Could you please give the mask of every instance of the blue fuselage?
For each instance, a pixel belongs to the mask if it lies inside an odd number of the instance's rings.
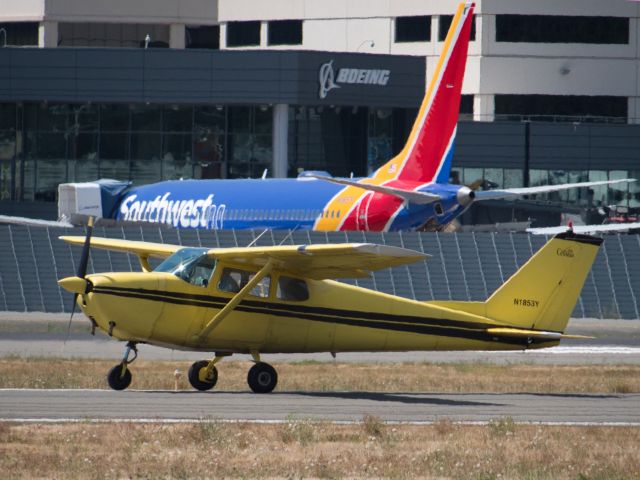
[[[239,179],[235,180],[200,180],[168,181],[132,188],[123,195],[112,215],[116,220],[167,224],[178,228],[227,229],[267,228],[274,229],[313,229],[318,219],[323,218],[333,219],[334,230],[340,230],[341,220],[338,213],[327,209],[330,201],[345,187],[316,179]],[[419,190],[440,195],[442,200],[436,204],[419,205],[406,203],[398,207],[390,207],[389,218],[395,214],[387,230],[403,230],[420,228],[430,219],[437,225],[445,225],[465,208],[455,200],[459,186],[443,184],[429,184]],[[394,198],[387,195],[380,195],[376,201],[398,205]],[[354,209],[358,206],[355,198]]]

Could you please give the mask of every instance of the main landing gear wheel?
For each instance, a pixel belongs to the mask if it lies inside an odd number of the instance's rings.
[[[217,367],[213,366],[208,376],[207,375],[206,369],[210,362],[202,360],[204,361],[198,361],[191,365],[188,372],[188,378],[191,385],[196,389],[202,391],[206,391],[212,389],[216,384],[218,377]]]
[[[271,365],[263,362],[258,362],[248,371],[247,381],[249,386],[254,393],[270,393],[277,386],[277,373]]]
[[[114,390],[120,391],[126,389],[130,384],[132,380],[132,375],[126,364],[122,363],[117,365],[110,369],[107,376],[107,380],[110,387]]]

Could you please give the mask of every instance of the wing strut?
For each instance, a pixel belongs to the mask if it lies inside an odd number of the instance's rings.
[[[220,324],[237,306],[261,280],[271,272],[274,262],[271,257],[267,262],[245,286],[214,316],[203,328],[196,336],[197,343],[203,343],[213,330],[219,326]]]

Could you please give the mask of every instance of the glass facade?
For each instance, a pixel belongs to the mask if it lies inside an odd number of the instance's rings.
[[[0,200],[33,201],[55,201],[58,183],[91,181],[100,178],[114,178],[140,184],[179,178],[210,178],[257,177],[272,164],[272,108],[267,106],[196,106],[144,104],[124,104],[8,103],[0,105]]]
[[[266,105],[250,106],[68,103],[0,103],[0,201],[55,201],[59,183],[91,181],[100,178],[112,178],[140,184],[180,178],[259,178],[272,164],[273,107]],[[336,176],[363,176],[369,174],[400,151],[409,133],[417,111],[410,109],[322,106],[289,106],[288,177],[295,177],[302,170],[325,170]],[[473,159],[481,146],[469,144],[467,136],[461,143],[451,178],[453,182],[485,188],[516,187],[548,184],[640,177],[639,167],[629,170],[607,160],[590,161],[590,167],[572,170],[532,168],[526,173],[523,166],[509,158],[509,168],[500,167],[500,159],[485,166]],[[640,187],[640,182],[538,195],[538,199],[590,206],[613,205],[640,208]]]
[[[366,164],[367,140],[367,125],[368,109],[360,107],[321,107],[290,107],[289,118],[289,143],[288,147],[289,161],[288,176],[296,176],[301,170],[326,170],[337,176],[363,175],[367,170]]]

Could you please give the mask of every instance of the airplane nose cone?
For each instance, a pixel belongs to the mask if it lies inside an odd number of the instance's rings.
[[[91,287],[91,283],[87,280],[80,277],[75,276],[73,277],[67,277],[60,280],[58,282],[59,285],[66,290],[72,293],[81,294],[85,294],[89,292]]]

